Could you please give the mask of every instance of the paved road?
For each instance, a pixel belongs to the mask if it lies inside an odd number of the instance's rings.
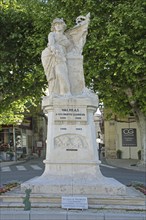
[[[145,184],[146,182],[146,176],[145,172],[143,172],[127,169],[114,167],[110,166],[108,168],[108,164],[107,166],[103,164],[103,165],[100,166],[100,169],[103,175],[107,177],[111,177],[114,178],[125,185],[127,185],[131,183],[132,182],[136,181],[141,182]]]
[[[36,176],[40,176],[43,173],[44,169],[44,164],[42,159],[37,159],[39,158],[30,160],[20,163],[16,164],[18,163],[9,166],[5,166],[0,168],[0,182],[1,186],[2,184],[14,181],[20,182],[21,183],[30,179]]]
[[[36,176],[40,176],[43,173],[45,165],[44,164],[42,159],[38,158],[39,159],[34,159],[20,163],[8,166],[1,167],[0,170],[0,183],[1,185],[12,181],[16,181],[21,183],[30,179]],[[144,172],[136,171],[122,168],[118,168],[113,166],[110,166],[106,164],[101,164],[100,167],[101,171],[104,176],[114,178],[126,185],[131,183],[132,181],[136,181],[145,183],[146,181],[146,176]]]

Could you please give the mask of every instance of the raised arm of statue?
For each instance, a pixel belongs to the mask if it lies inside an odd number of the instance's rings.
[[[66,31],[65,34],[71,41],[73,45],[72,50],[68,52],[71,53],[72,53],[76,54],[81,55],[82,53],[83,48],[86,41],[86,37],[88,32],[88,28],[90,20],[90,13],[89,13],[85,16],[80,16],[76,18],[76,24],[73,28]]]

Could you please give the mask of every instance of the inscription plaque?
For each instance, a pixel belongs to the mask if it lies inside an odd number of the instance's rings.
[[[88,204],[87,197],[74,197],[68,196],[70,197],[62,197],[62,208],[67,209],[79,209],[83,210],[84,209],[88,209]]]
[[[61,107],[63,108],[56,108],[54,109],[55,121],[87,121],[87,116],[86,109],[84,108],[78,107],[80,108],[65,108]]]

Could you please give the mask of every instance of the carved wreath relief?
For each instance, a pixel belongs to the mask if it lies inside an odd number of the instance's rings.
[[[88,146],[88,144],[85,138],[86,137],[80,136],[82,135],[70,134],[64,134],[66,135],[61,135],[56,137],[54,141],[55,143],[55,148],[61,148],[72,149],[87,148]]]

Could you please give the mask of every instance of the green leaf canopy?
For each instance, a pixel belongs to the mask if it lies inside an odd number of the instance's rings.
[[[18,0],[16,1],[4,1],[1,4],[0,21],[1,29],[1,63],[0,86],[1,92],[0,96],[1,114],[4,114],[5,110],[14,109],[14,112],[21,112],[28,110],[28,106],[38,104],[45,88],[47,84],[40,59],[41,52],[47,44],[47,36],[50,31],[50,25],[52,20],[56,17],[63,17],[67,24],[68,28],[73,26],[75,22],[75,18],[80,15],[85,15],[90,11],[91,19],[87,41],[84,50],[84,68],[86,85],[93,88],[95,92],[98,91],[100,97],[104,102],[105,106],[109,107],[115,112],[123,114],[127,114],[138,109],[146,115],[146,61],[146,4],[144,0],[113,0],[115,1],[107,0],[53,0],[44,1],[36,0]],[[22,105],[22,108],[17,107]]]

